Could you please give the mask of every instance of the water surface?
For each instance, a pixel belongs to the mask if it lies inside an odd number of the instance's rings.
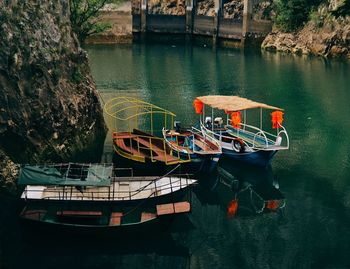
[[[240,181],[261,182],[278,187],[286,198],[286,208],[276,213],[255,214],[249,201],[249,193],[241,193],[239,214],[233,218],[227,218],[227,205],[234,197],[234,193],[213,174],[201,179],[200,185],[194,190],[192,214],[173,225],[173,233],[165,235],[153,235],[148,240],[123,238],[114,239],[109,242],[96,243],[88,240],[82,242],[71,239],[69,243],[52,242],[44,244],[32,242],[20,243],[11,260],[18,268],[24,265],[37,268],[226,268],[350,268],[350,262],[350,189],[349,184],[350,166],[350,105],[350,65],[346,62],[325,60],[321,58],[296,57],[290,55],[263,53],[243,53],[238,50],[179,45],[180,44],[138,44],[118,46],[91,46],[87,48],[93,75],[100,93],[105,100],[114,96],[133,96],[175,112],[183,124],[191,124],[198,119],[191,104],[196,96],[212,94],[237,95],[281,107],[285,109],[285,124],[290,136],[290,149],[274,156],[271,169],[260,169],[234,164],[226,159],[219,164],[233,173]],[[111,153],[111,138],[109,134],[105,148],[105,157]]]
[[[325,60],[321,58],[297,57],[290,55],[263,53],[243,53],[238,50],[176,45],[136,44],[127,46],[88,47],[88,52],[93,74],[100,92],[107,99],[113,96],[133,96],[174,111],[183,124],[190,124],[198,120],[191,105],[196,96],[212,94],[237,95],[285,108],[285,126],[290,134],[290,150],[277,153],[272,163],[272,178],[278,181],[280,189],[288,200],[283,213],[238,216],[233,219],[227,219],[226,208],[229,198],[213,184],[202,185],[197,193],[191,218],[196,228],[184,234],[179,243],[188,247],[190,255],[187,263],[192,268],[350,268],[350,243],[350,212],[349,161],[350,151],[350,90],[350,65],[346,62]],[[265,177],[266,171],[247,167],[234,172],[242,178],[258,180]],[[157,254],[150,260],[160,267],[182,268],[183,264],[165,260],[159,266]]]

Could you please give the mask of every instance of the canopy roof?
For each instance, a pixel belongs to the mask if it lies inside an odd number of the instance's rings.
[[[176,116],[175,114],[167,110],[157,106],[135,98],[129,97],[118,97],[111,99],[105,103],[104,109],[107,114],[112,117],[122,121],[129,120],[136,117],[148,114],[163,114],[172,116]]]
[[[236,96],[211,95],[207,96],[201,96],[196,98],[205,104],[214,108],[230,111],[237,111],[256,108],[262,108],[266,109],[279,110],[283,111],[283,109],[265,104],[263,103],[256,102],[248,99]]]
[[[81,164],[61,164],[59,165],[25,165],[21,167],[18,183],[22,185],[50,185],[73,186],[110,186],[113,167],[112,165],[94,164],[83,165]]]

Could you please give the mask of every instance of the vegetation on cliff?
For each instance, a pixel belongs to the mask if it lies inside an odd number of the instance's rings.
[[[111,26],[107,23],[99,22],[97,19],[101,8],[109,1],[107,0],[71,0],[70,11],[70,19],[72,24],[72,28],[79,38],[80,42],[84,42],[87,37],[93,34],[99,33],[104,31]]]
[[[298,54],[313,55],[317,55],[327,57],[342,57],[350,59],[350,15],[349,0],[324,0],[317,6],[318,0],[314,0],[305,5],[305,2],[298,0],[302,4],[303,9],[299,6],[303,12],[297,13],[297,6],[287,8],[286,4],[282,9],[277,9],[276,24],[275,28],[265,39],[262,44],[262,48],[271,51],[289,52]],[[289,3],[292,3],[297,0],[290,0]],[[278,0],[287,2],[286,0]],[[312,6],[310,3],[314,3]]]
[[[341,16],[344,17],[350,14],[350,0],[331,1],[323,0],[278,0],[275,2],[276,16],[275,21],[276,25],[279,29],[287,32],[295,30],[303,26],[307,22],[311,19],[317,20],[317,10],[320,5],[326,5],[330,4],[331,8],[328,14],[333,16],[337,18]]]

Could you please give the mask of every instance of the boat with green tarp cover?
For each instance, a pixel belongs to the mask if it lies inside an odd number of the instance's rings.
[[[67,164],[33,165],[22,165],[17,183],[24,186],[21,198],[24,204],[20,217],[26,228],[55,228],[65,232],[86,233],[93,231],[99,233],[123,233],[129,231],[136,232],[140,227],[147,228],[154,228],[154,224],[159,224],[171,220],[174,215],[190,212],[191,193],[188,188],[197,182],[186,175],[176,175],[170,172],[163,176],[151,177],[145,177],[133,176],[133,169],[129,169],[131,176],[118,177],[118,172],[125,169],[116,168],[111,164],[83,164],[69,163]]]

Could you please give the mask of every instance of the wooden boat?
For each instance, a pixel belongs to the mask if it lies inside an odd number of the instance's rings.
[[[49,228],[56,228],[62,231],[83,233],[94,232],[103,234],[114,233],[118,234],[130,231],[135,232],[140,228],[153,228],[153,224],[160,224],[164,220],[170,221],[174,215],[190,212],[189,189],[196,181],[187,177],[169,174],[158,177],[116,177],[117,170],[112,165],[100,164],[71,164],[22,166],[19,178],[19,184],[26,186],[21,196],[24,203],[24,207],[20,215],[22,222],[32,227]]]
[[[193,127],[190,129],[183,129],[178,127],[178,128],[170,130],[163,129],[163,136],[169,146],[173,151],[173,155],[178,156],[182,158],[186,158],[189,153],[191,161],[199,163],[201,171],[210,172],[215,168],[220,156],[222,152],[220,142],[213,137],[206,135],[201,133],[201,131]]]
[[[283,118],[283,109],[257,102],[244,98],[236,96],[205,96],[197,97],[194,103],[195,108],[197,113],[201,115],[200,120],[200,127],[204,135],[210,135],[220,141],[222,148],[223,154],[236,160],[265,167],[270,163],[273,156],[280,150],[285,150],[289,148],[289,138],[286,129],[282,126]],[[265,126],[263,130],[263,110],[273,110],[272,114],[272,131],[268,131]],[[253,114],[258,110],[259,115],[255,121],[259,122],[259,127],[247,123],[249,113]],[[223,124],[223,117],[214,117],[214,109],[217,109],[221,114],[226,114],[226,124]],[[211,116],[205,117],[205,106],[211,107]],[[275,134],[272,133],[274,130]]]
[[[109,100],[105,105],[104,110],[113,120],[115,125],[113,132],[113,144],[115,153],[124,158],[140,163],[148,165],[155,163],[159,165],[171,166],[192,161],[189,154],[186,156],[177,156],[173,154],[172,150],[166,142],[164,138],[160,137],[162,128],[168,123],[172,124],[174,120],[175,114],[159,107],[137,99],[129,97],[120,97]],[[146,128],[150,128],[149,132],[140,130],[140,127]],[[155,127],[160,125],[159,131]]]

